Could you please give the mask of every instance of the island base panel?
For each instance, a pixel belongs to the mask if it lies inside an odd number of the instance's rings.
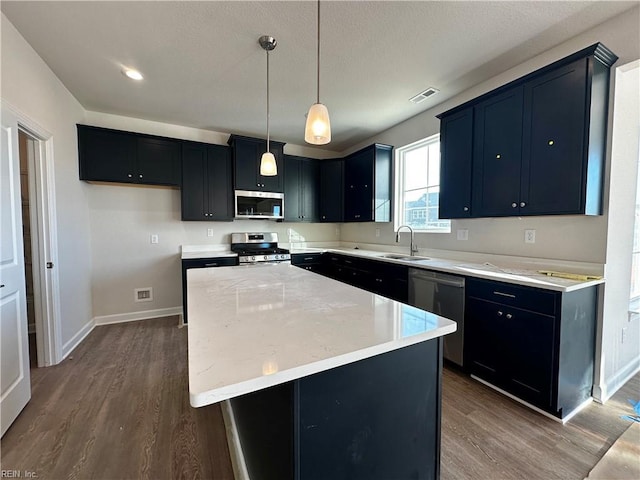
[[[437,338],[309,376],[292,382],[236,398],[231,401],[245,459],[251,480],[288,479],[303,480],[326,479],[371,480],[397,478],[435,479],[439,477],[442,350],[442,338]]]

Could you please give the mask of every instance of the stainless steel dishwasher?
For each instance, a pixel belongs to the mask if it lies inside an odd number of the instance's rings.
[[[457,322],[457,331],[444,337],[444,358],[461,366],[463,365],[464,325],[464,293],[465,279],[462,277],[414,268],[409,268],[409,304]]]

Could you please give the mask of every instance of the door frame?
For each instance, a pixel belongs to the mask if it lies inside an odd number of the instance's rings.
[[[44,128],[14,107],[3,100],[4,105],[17,119],[18,129],[29,136],[28,151],[30,192],[30,204],[34,210],[31,215],[32,237],[32,260],[34,283],[34,307],[36,322],[36,334],[38,340],[38,367],[51,366],[62,361],[61,319],[58,262],[57,232],[53,135]],[[54,268],[46,268],[49,261]]]

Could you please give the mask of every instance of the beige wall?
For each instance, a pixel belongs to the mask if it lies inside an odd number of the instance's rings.
[[[605,210],[605,215],[596,217],[574,216],[550,217],[536,217],[452,220],[452,234],[428,233],[417,234],[416,242],[420,248],[432,248],[442,250],[454,250],[578,261],[604,264],[606,260],[606,238],[608,215]],[[440,113],[596,42],[601,42],[621,58],[616,65],[622,65],[640,57],[640,39],[639,35],[640,8],[635,8],[541,54],[487,81],[482,83],[443,103],[355,146],[348,151],[354,151],[363,146],[375,142],[403,146],[439,132],[439,120],[434,116]],[[342,240],[353,242],[371,242],[391,244],[395,241],[392,223],[382,224],[345,224],[342,230]],[[524,229],[536,229],[536,244],[524,244]],[[456,238],[456,229],[468,229],[468,240],[459,242]],[[374,240],[376,227],[380,229],[380,238]],[[612,74],[612,90],[615,78]]]
[[[50,134],[51,155],[46,159],[52,164],[55,175],[55,199],[57,210],[56,226],[57,230],[59,288],[60,292],[61,338],[63,347],[73,343],[74,337],[88,325],[92,318],[91,295],[91,256],[89,210],[87,204],[87,184],[78,180],[77,145],[75,124],[83,119],[85,111],[2,13],[1,26],[1,38],[2,68],[0,93],[3,101],[12,106],[20,115]]]
[[[603,323],[599,332],[601,367],[596,373],[596,384],[600,390],[599,395],[607,399],[640,365],[640,319],[629,317],[629,308],[633,238],[640,145],[640,59],[631,64],[621,65],[617,70],[612,128],[612,136],[609,193],[609,220],[607,237],[605,275],[607,281],[604,287],[603,306]]]
[[[230,244],[230,233],[254,230],[278,232],[280,242],[288,242],[288,228],[293,228],[297,239],[300,235],[308,241],[338,241],[335,224],[308,224],[245,220],[229,222],[181,222],[180,217],[180,191],[175,188],[91,183],[86,187],[90,222],[92,261],[93,268],[91,280],[94,317],[128,314],[142,311],[168,309],[182,305],[181,290],[180,245]],[[85,123],[92,125],[226,145],[228,134],[86,111]],[[154,300],[150,302],[134,302],[134,288],[152,287]],[[285,145],[285,151],[290,154],[310,155],[310,149],[294,145]],[[159,235],[159,244],[150,244],[150,234]],[[214,229],[214,237],[207,237],[207,229]]]

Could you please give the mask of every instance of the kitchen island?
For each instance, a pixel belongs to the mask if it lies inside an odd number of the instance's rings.
[[[188,271],[189,351],[189,385],[191,406],[198,407],[230,399],[250,479],[340,479],[437,478],[439,474],[441,372],[442,368],[442,336],[456,330],[455,322],[363,290],[285,264],[196,269]]]

